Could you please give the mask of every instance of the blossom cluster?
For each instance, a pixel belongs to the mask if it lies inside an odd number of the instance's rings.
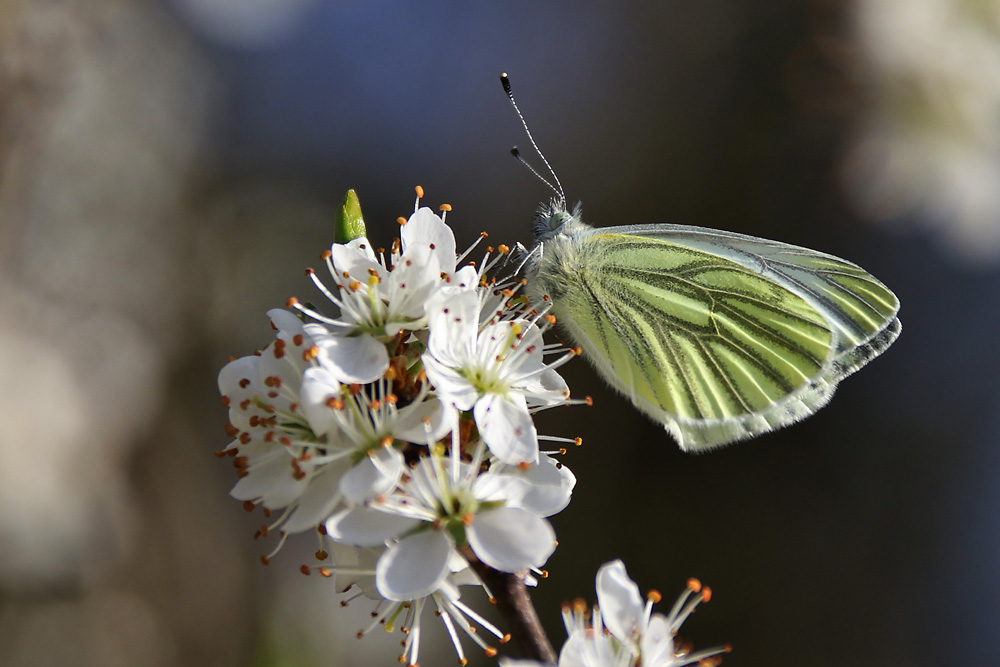
[[[531,413],[544,408],[572,403],[567,385],[555,369],[574,355],[562,346],[545,346],[542,334],[553,321],[520,294],[520,281],[488,279],[488,271],[507,262],[508,251],[488,249],[482,263],[460,266],[453,234],[442,218],[418,202],[390,251],[376,250],[364,236],[336,245],[322,255],[330,276],[329,284],[310,269],[311,280],[339,312],[334,318],[292,299],[288,309],[268,312],[277,339],[256,354],[231,361],[219,374],[219,387],[230,413],[229,434],[235,439],[223,452],[231,456],[241,478],[230,493],[247,504],[278,515],[261,532],[280,530],[282,537],[314,529],[327,539],[317,553],[325,562],[318,570],[337,577],[340,588],[355,586],[380,604],[377,622],[407,609],[407,629],[419,629],[419,609],[431,600],[454,635],[455,624],[487,649],[472,629],[470,617],[500,637],[504,636],[459,601],[459,585],[479,583],[472,566],[481,564],[508,574],[539,570],[556,548],[555,534],[547,518],[567,506],[576,477],[540,446]],[[417,663],[419,632],[410,631],[405,659]]]
[[[694,579],[689,580],[687,589],[677,600],[668,614],[652,613],[652,606],[661,599],[658,592],[650,591],[644,604],[637,585],[628,576],[622,561],[617,560],[601,566],[596,579],[598,604],[590,611],[582,600],[563,607],[563,618],[568,637],[559,655],[558,667],[684,667],[690,665],[709,667],[719,664],[722,654],[730,650],[728,646],[695,652],[676,641],[677,630],[698,605],[711,599],[711,590]],[[514,660],[500,659],[500,667],[544,667],[544,663],[528,660]]]
[[[231,458],[240,479],[230,493],[250,510],[261,507],[268,520],[258,535],[280,534],[279,544],[263,560],[267,564],[290,535],[312,531],[321,542],[315,554],[320,563],[301,570],[332,578],[338,590],[374,602],[373,621],[359,636],[377,627],[399,627],[406,633],[400,662],[418,664],[423,610],[433,609],[446,627],[461,663],[465,663],[462,635],[492,656],[498,652],[476,629],[483,628],[503,643],[510,637],[461,601],[462,587],[479,587],[490,595],[481,573],[492,570],[515,575],[531,585],[557,545],[549,517],[567,507],[577,479],[557,458],[574,439],[538,435],[532,416],[539,410],[589,401],[574,400],[557,369],[577,353],[560,344],[545,344],[543,334],[555,323],[544,302],[535,305],[524,294],[525,281],[509,270],[510,249],[488,247],[478,264],[466,260],[479,241],[459,256],[452,231],[442,217],[420,204],[420,187],[412,216],[399,219],[401,233],[388,250],[373,248],[360,225],[345,243],[335,243],[322,256],[328,278],[309,268],[307,275],[337,313],[329,316],[316,306],[289,299],[288,308],[268,311],[276,339],[253,355],[231,360],[219,373],[219,388],[229,412],[228,434],[234,439],[218,456]],[[607,620],[622,657],[641,639],[659,642],[672,656],[677,613],[666,626],[648,615],[638,634],[620,635]],[[570,662],[588,666],[637,664],[617,657],[613,662]],[[690,664],[643,659],[643,665]],[[555,449],[542,449],[539,440],[555,443]]]

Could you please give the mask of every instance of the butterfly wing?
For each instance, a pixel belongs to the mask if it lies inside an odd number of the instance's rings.
[[[818,410],[830,399],[839,381],[882,352],[899,335],[898,300],[880,281],[850,262],[809,249],[728,232],[688,226],[660,224],[591,229],[577,235],[546,241],[536,271],[537,288],[553,294],[553,313],[603,376],[642,410],[663,424],[685,450],[710,448],[763,433],[800,420]]]

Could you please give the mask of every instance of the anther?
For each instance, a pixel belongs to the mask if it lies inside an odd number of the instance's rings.
[[[415,191],[418,198],[423,198],[424,196],[424,190],[421,185],[417,185],[416,187],[415,185]]]
[[[448,212],[452,211],[452,207],[450,204],[444,203],[439,206],[439,210],[441,211]]]
[[[295,305],[299,303],[297,298],[295,297],[290,297],[290,298],[286,300],[286,307],[291,308],[295,306]]]
[[[311,574],[311,570],[308,565],[302,564],[299,569],[302,574],[306,576],[308,576]]]

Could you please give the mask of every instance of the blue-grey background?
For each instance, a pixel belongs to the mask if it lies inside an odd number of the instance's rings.
[[[271,338],[264,312],[293,296],[316,298],[303,272],[331,242],[333,212],[347,187],[358,190],[372,239],[387,245],[420,183],[431,205],[448,202],[460,248],[487,230],[493,243],[529,242],[530,217],[548,191],[507,154],[512,144],[537,163],[496,78],[506,70],[536,137],[587,221],[599,225],[664,221],[717,227],[814,247],[859,263],[897,291],[904,333],[888,352],[842,386],[830,406],[798,426],[698,457],[683,454],[662,431],[609,391],[581,360],[564,368],[575,395],[593,395],[596,405],[549,411],[537,419],[543,433],[585,437],[564,459],[580,479],[570,507],[553,520],[561,543],[534,598],[556,644],[562,643],[559,602],[593,595],[593,577],[601,563],[621,557],[642,589],[657,588],[668,601],[694,575],[716,593],[681,632],[697,646],[734,645],[724,664],[790,666],[993,664],[1000,617],[1000,353],[998,209],[991,198],[1000,164],[1000,96],[987,54],[1000,61],[1000,9],[995,1],[920,13],[929,2],[680,0],[657,3],[522,1],[500,3],[293,0],[21,2],[0,8],[0,328],[5,431],[0,448],[0,663],[14,665],[361,665],[393,663],[400,636],[353,640],[366,618],[363,602],[343,611],[329,587],[296,571],[317,546],[306,536],[292,541],[267,569],[256,560],[273,546],[250,539],[260,520],[226,496],[236,476],[211,453],[227,444],[214,377],[229,355],[245,355]],[[441,630],[426,637],[423,665],[454,664]]]

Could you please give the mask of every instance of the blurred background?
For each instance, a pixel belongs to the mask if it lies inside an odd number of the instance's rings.
[[[474,3],[377,0],[1,0],[0,10],[0,665],[178,665],[393,665],[402,637],[379,632],[359,643],[353,634],[368,622],[366,604],[342,608],[328,583],[297,573],[316,546],[307,536],[291,541],[266,569],[258,559],[275,545],[251,539],[261,519],[227,496],[235,471],[211,454],[228,442],[214,378],[229,356],[246,354],[272,339],[265,311],[293,296],[316,298],[303,272],[331,242],[333,211],[347,188],[357,188],[373,240],[387,245],[420,183],[431,206],[448,201],[460,248],[485,229],[494,243],[529,242],[530,215],[549,192],[507,154],[512,144],[528,145],[497,81],[498,72],[509,71],[520,104],[572,200],[581,200],[590,223],[686,222],[774,238],[831,252],[863,265],[897,292],[904,334],[884,356],[844,383],[831,405],[801,424],[741,445],[699,456],[683,455],[662,431],[608,391],[582,361],[564,368],[575,395],[594,395],[595,407],[549,411],[539,418],[542,432],[587,439],[564,459],[580,478],[572,505],[553,520],[561,543],[534,598],[556,644],[562,644],[559,602],[593,595],[593,577],[601,563],[621,556],[643,591],[656,587],[670,601],[692,575],[712,586],[716,596],[683,629],[697,646],[732,643],[726,665],[862,667],[1000,663],[1000,302],[1000,0],[712,0]],[[455,664],[443,632],[434,626],[421,654],[423,665]]]

